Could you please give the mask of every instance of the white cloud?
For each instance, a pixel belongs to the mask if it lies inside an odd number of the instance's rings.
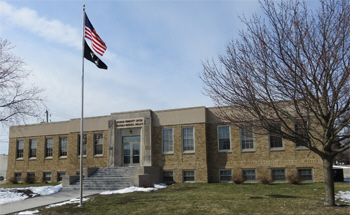
[[[78,29],[72,27],[57,20],[48,20],[42,17],[39,17],[36,11],[27,8],[23,8],[19,9],[5,2],[0,2],[0,17],[2,21],[1,25],[6,25],[6,27],[14,26],[18,26],[26,29],[46,39],[46,40],[53,41],[77,48],[81,48],[81,32],[80,35]]]

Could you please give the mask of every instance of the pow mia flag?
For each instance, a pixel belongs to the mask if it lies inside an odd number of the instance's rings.
[[[94,63],[98,68],[102,69],[106,69],[108,68],[106,64],[98,58],[90,48],[84,39],[85,44],[84,51],[84,57],[88,60]]]

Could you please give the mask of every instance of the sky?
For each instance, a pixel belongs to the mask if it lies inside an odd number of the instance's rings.
[[[162,110],[202,106],[210,107],[215,106],[210,98],[203,93],[203,85],[199,77],[203,69],[202,62],[208,59],[217,59],[219,54],[225,54],[225,46],[232,40],[238,38],[238,32],[245,28],[239,17],[243,15],[249,18],[253,13],[262,14],[259,2],[255,0],[224,0],[220,1],[210,0],[204,1],[194,0],[190,1],[180,0],[149,1],[135,0],[65,1],[22,0],[0,1],[0,38],[9,40],[15,47],[11,52],[26,62],[26,69],[31,71],[31,75],[26,82],[46,89],[42,94],[46,99],[45,104],[52,122],[80,118],[81,112],[82,33],[83,26],[83,4],[85,4],[86,12],[95,29],[107,46],[106,52],[100,59],[107,64],[109,70],[101,70],[89,61],[84,60],[84,117],[101,116],[116,112],[148,109],[155,110]],[[0,131],[0,154],[8,154],[8,127]],[[42,119],[31,119],[26,123],[38,123],[46,118],[43,110]]]

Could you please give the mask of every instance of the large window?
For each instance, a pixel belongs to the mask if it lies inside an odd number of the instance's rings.
[[[173,128],[164,128],[162,131],[162,141],[163,153],[172,153],[174,152],[173,137]]]
[[[45,157],[52,157],[53,155],[53,138],[46,138],[45,151]]]
[[[18,140],[17,143],[17,153],[16,158],[23,158],[24,144],[24,140]]]
[[[87,141],[87,135],[85,134],[83,134],[83,155],[86,155]],[[78,156],[80,156],[80,133],[78,136],[78,141],[77,146]]]
[[[298,175],[301,176],[302,180],[305,182],[311,182],[313,181],[313,177],[312,168],[298,168]]]
[[[103,133],[98,133],[94,134],[94,155],[102,155],[103,153]]]
[[[219,170],[220,178],[220,182],[231,182],[232,180],[232,170],[228,170],[227,169],[223,170]]]
[[[51,182],[51,172],[44,172],[43,175],[43,181],[46,182]]]
[[[182,128],[183,146],[183,151],[186,152],[194,152],[195,148],[194,131],[194,127],[185,127],[183,128]]]
[[[286,180],[285,169],[271,169],[272,179],[275,182],[282,182]]]
[[[246,182],[256,182],[256,170],[254,169],[242,169],[242,174],[244,178],[245,176]]]
[[[269,136],[270,149],[283,149],[283,140],[281,135],[277,133],[273,132],[271,132],[270,131]],[[277,131],[282,129],[282,123],[278,122],[275,122],[270,126]]]
[[[217,130],[218,134],[218,137],[219,151],[229,151],[231,150],[230,137],[230,127],[228,126],[218,126]]]
[[[295,133],[299,134],[299,135],[307,137],[307,135],[308,135],[306,130],[305,129],[305,125],[307,125],[307,122],[302,120],[296,120],[294,123],[294,129]],[[305,148],[307,147],[302,144],[303,140],[301,137],[295,142],[295,147],[298,148]]]
[[[183,182],[195,182],[195,171],[193,170],[183,170]]]
[[[59,154],[60,157],[64,157],[67,156],[67,148],[68,138],[66,137],[60,137]]]
[[[247,124],[243,125],[241,125],[240,128],[241,147],[242,150],[254,150],[254,146],[253,131],[253,127],[251,125]]]
[[[36,157],[37,147],[37,139],[30,139],[30,145],[29,156],[30,158],[34,158]]]

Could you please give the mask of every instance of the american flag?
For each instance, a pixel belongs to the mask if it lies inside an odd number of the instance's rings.
[[[105,43],[99,36],[85,13],[85,38],[87,38],[91,40],[92,42],[92,47],[95,52],[102,56],[107,48]]]

